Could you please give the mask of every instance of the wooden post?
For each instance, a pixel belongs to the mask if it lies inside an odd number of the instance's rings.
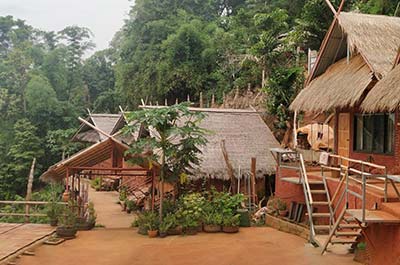
[[[151,208],[152,212],[154,212],[155,198],[155,172],[154,167],[152,170],[152,201]]]
[[[256,184],[255,186],[256,178],[256,158],[252,157],[251,160],[251,188],[252,192],[251,193],[252,199],[254,204],[257,204],[256,199]]]
[[[187,102],[191,103],[190,102],[190,96],[191,95],[187,94]]]
[[[211,107],[214,107],[215,105],[215,96],[216,95],[212,94],[211,103]]]
[[[166,98],[165,97],[164,104],[166,106],[168,106],[168,102]]]
[[[179,103],[178,98],[176,98],[175,103],[177,106]]]
[[[34,175],[34,171],[36,160],[36,158],[33,158],[33,159],[30,171],[28,178],[27,191],[25,200],[28,201],[32,200],[31,199],[33,182]],[[29,204],[25,204],[25,214],[26,214],[25,218],[25,222],[29,223],[29,216],[30,206]]]
[[[203,94],[204,93],[200,92],[200,96],[199,101],[200,108],[203,108]]]

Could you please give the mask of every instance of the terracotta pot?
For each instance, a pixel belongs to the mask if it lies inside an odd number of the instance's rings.
[[[211,224],[209,225],[205,224],[203,228],[204,228],[204,232],[210,233],[214,233],[222,231],[221,230],[221,226],[219,225],[211,225]]]
[[[228,233],[235,233],[239,232],[239,226],[223,226],[222,229],[223,232]]]
[[[196,227],[187,227],[185,230],[185,234],[188,235],[196,235],[198,231],[197,229],[199,228]]]
[[[279,214],[282,218],[283,217],[287,216],[288,212],[288,210],[279,210]]]
[[[77,229],[74,227],[65,227],[59,226],[58,228],[57,226],[56,232],[57,236],[63,238],[67,239],[71,239],[74,238],[77,232]]]
[[[152,238],[158,237],[157,236],[158,234],[158,230],[148,230],[147,232],[149,237]]]

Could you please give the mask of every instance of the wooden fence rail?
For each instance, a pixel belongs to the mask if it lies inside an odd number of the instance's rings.
[[[25,213],[14,213],[0,212],[0,217],[3,216],[24,217],[25,217],[27,223],[28,221],[29,223],[29,217],[44,217],[48,216],[46,214],[38,213],[31,213],[30,211],[31,207],[29,206],[38,205],[46,205],[50,203],[51,202],[43,201],[0,201],[0,205],[25,205]],[[65,202],[55,202],[58,204],[63,205],[67,205],[67,203]]]

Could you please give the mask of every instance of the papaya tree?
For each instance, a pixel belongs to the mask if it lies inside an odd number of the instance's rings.
[[[188,176],[193,174],[195,169],[200,163],[201,146],[204,146],[207,142],[205,135],[207,131],[200,127],[200,122],[205,118],[205,114],[201,112],[189,110],[187,102],[167,107],[152,107],[129,113],[127,116],[128,121],[124,131],[129,134],[137,132],[143,128],[149,132],[149,136],[139,137],[139,139],[131,144],[127,153],[131,155],[133,163],[146,164],[151,168],[154,164],[158,164],[159,168],[160,192],[160,217],[162,220],[162,213],[165,181],[173,183],[179,180],[184,180]]]

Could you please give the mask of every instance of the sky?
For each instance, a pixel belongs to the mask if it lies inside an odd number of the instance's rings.
[[[114,34],[120,29],[123,24],[123,20],[127,17],[130,7],[134,3],[127,0],[0,0],[0,16],[11,15],[15,17],[26,21],[26,23],[36,28],[48,31],[57,31],[61,30],[67,26],[75,25],[89,28],[94,35],[93,40],[97,47],[91,52],[107,48]]]

